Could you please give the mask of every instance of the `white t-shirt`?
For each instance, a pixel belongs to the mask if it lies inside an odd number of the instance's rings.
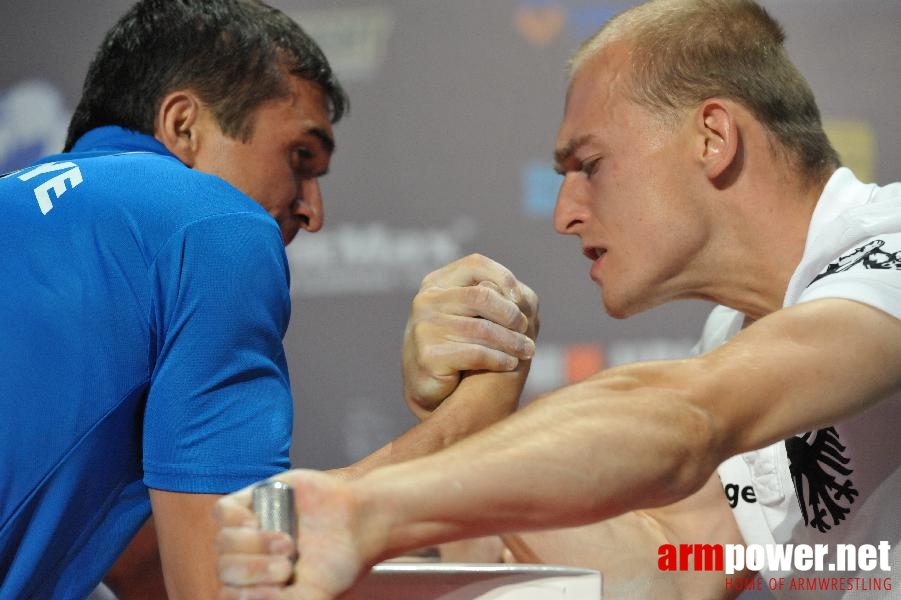
[[[783,590],[773,592],[778,598],[865,599],[901,598],[901,573],[895,581],[895,569],[901,569],[901,447],[898,431],[901,420],[901,391],[846,422],[729,459],[717,469],[746,544],[763,546],[781,544],[829,544],[823,563],[824,571],[764,568],[759,575],[768,578],[785,578]],[[901,183],[881,187],[860,183],[848,169],[840,169],[831,176],[813,214],[804,255],[790,281],[783,306],[825,298],[845,298],[869,304],[901,319]],[[726,307],[717,307],[710,315],[697,350],[704,353],[725,342],[740,330],[745,316]],[[876,545],[888,541],[887,560],[891,570],[883,570],[885,559],[872,570],[839,568],[836,544]],[[812,584],[834,588],[816,591],[788,589]]]

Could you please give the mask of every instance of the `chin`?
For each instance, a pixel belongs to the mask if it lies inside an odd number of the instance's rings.
[[[292,241],[296,239],[299,230],[287,230],[284,228],[280,228],[282,236],[283,244],[287,247]]]
[[[635,313],[628,310],[626,306],[615,301],[609,298],[607,294],[602,294],[602,301],[604,309],[607,315],[616,319],[625,319]]]
[[[604,308],[607,315],[613,318],[620,320],[625,319],[632,316],[637,313],[631,311],[625,310],[621,308],[615,307],[605,303]]]
[[[605,311],[610,317],[621,320],[628,318],[653,308],[658,303],[648,302],[645,300],[627,296],[616,296],[605,292],[601,295]]]

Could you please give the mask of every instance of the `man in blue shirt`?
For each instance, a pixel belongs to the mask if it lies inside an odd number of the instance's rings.
[[[282,342],[290,314],[288,267],[283,245],[301,229],[317,231],[323,222],[318,177],[326,172],[334,146],[332,124],[346,111],[347,99],[318,47],[296,24],[279,12],[254,2],[139,2],[110,32],[92,64],[70,127],[65,151],[0,179],[5,231],[0,238],[0,320],[2,324],[0,408],[7,431],[0,438],[3,465],[0,480],[0,598],[86,597],[153,508],[165,567],[170,562],[171,589],[202,598],[209,578],[192,572],[212,564],[210,505],[216,496],[288,467],[293,405]]]
[[[346,111],[347,99],[318,46],[287,16],[255,0],[147,0],[137,3],[108,34],[90,68],[63,152],[0,179],[4,229],[0,242],[0,414],[5,430],[0,439],[0,598],[82,598],[88,595],[153,509],[168,595],[196,599],[216,596],[211,505],[221,495],[288,468],[293,405],[282,341],[290,314],[289,276],[284,247],[300,230],[318,231],[323,217],[318,178],[326,173],[335,144],[332,126]],[[394,449],[430,450],[430,434],[414,433]],[[510,303],[497,292],[519,285],[506,280],[491,290],[495,302]],[[374,463],[392,457],[390,449],[369,459]]]

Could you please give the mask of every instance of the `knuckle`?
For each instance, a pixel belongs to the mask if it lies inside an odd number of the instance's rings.
[[[510,290],[514,293],[519,292],[520,283],[511,271],[501,265],[497,265],[500,271],[500,275],[503,287]]]
[[[514,369],[518,363],[517,358],[498,350],[486,351],[483,358],[484,362],[484,368],[493,371],[504,371]]]
[[[537,308],[539,300],[537,293],[529,286],[525,284],[521,284],[523,295],[524,302],[529,306]]]
[[[487,280],[484,280],[480,282],[479,281],[478,285],[492,290],[498,293],[504,293],[501,287],[495,283]]]
[[[432,325],[430,321],[424,320],[418,320],[410,325],[410,335],[415,342],[421,342],[426,340],[429,334],[430,329],[432,329]]]
[[[476,286],[471,286],[464,289],[464,297],[466,302],[471,305],[481,307],[487,305],[490,301],[494,292],[487,286],[478,285]]]
[[[417,364],[420,371],[430,378],[439,377],[444,370],[445,363],[448,355],[449,354],[443,346],[438,343],[423,347],[417,359]]]
[[[429,305],[430,301],[428,290],[423,290],[419,293],[415,295],[411,304],[411,309],[413,313],[420,313],[425,311]]]
[[[441,340],[440,334],[435,330],[437,329],[433,323],[426,321],[421,321],[414,324],[411,329],[410,338],[415,353],[421,356],[424,354],[428,355],[434,352],[434,347],[440,342],[435,340]]]
[[[527,319],[518,305],[510,303],[505,305],[504,310],[505,324],[508,324],[512,326],[519,324]]]
[[[441,281],[446,277],[448,273],[454,269],[455,265],[453,263],[432,271],[423,277],[421,281],[420,288],[422,290],[427,288],[440,286]]]
[[[469,332],[475,339],[486,339],[492,336],[494,327],[490,321],[483,319],[473,319],[468,325]]]

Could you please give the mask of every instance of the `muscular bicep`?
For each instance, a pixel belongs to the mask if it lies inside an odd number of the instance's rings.
[[[150,493],[166,587],[170,600],[184,599],[197,600],[213,599],[217,597],[219,587],[216,566],[217,557],[214,548],[214,540],[218,527],[213,518],[213,506],[220,495],[180,493],[151,489]]]
[[[773,313],[750,326],[717,350],[698,358],[698,370],[705,382],[700,402],[708,409],[720,432],[723,457],[761,447],[801,432],[835,424],[868,408],[901,387],[901,320],[873,307],[850,300],[824,299],[801,304]]]

